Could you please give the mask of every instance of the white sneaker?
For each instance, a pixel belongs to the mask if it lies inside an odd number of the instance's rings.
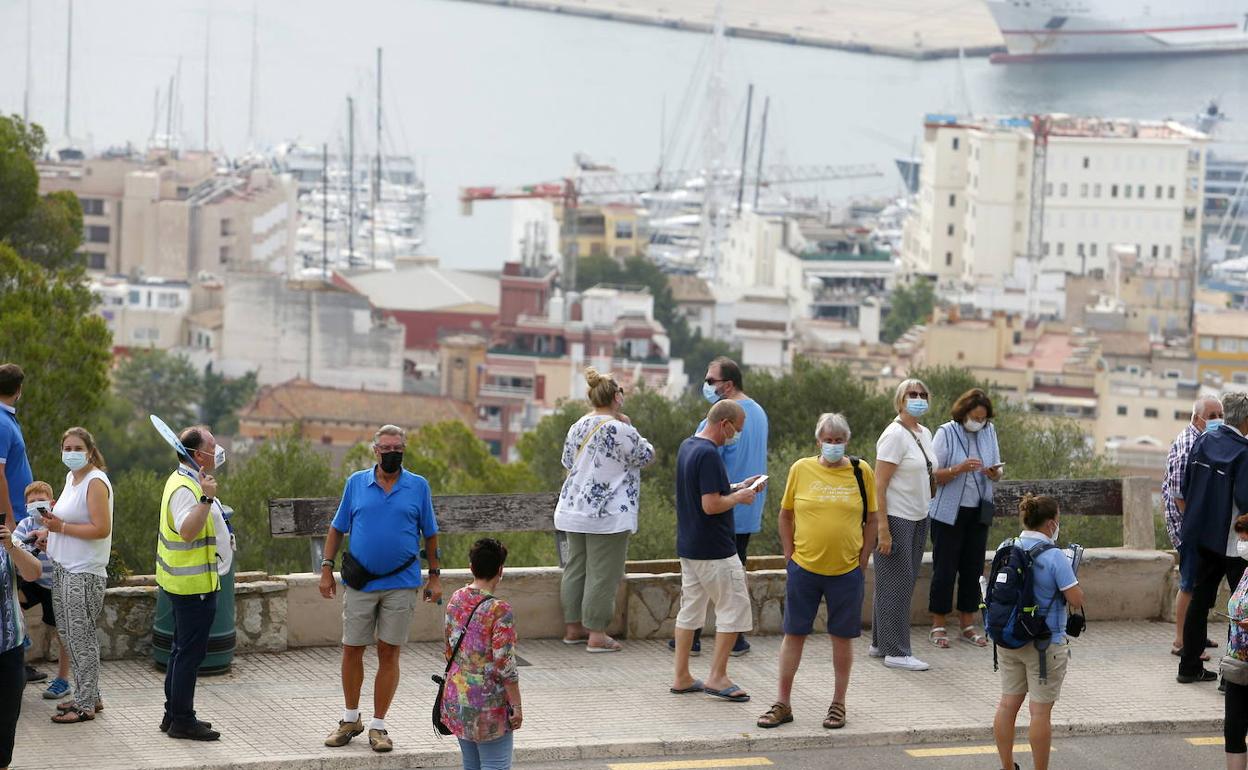
[[[879,648],[874,645],[870,645],[868,649],[868,653],[869,657],[876,658],[881,658],[885,656],[880,652]]]
[[[925,662],[911,655],[912,656],[888,656],[884,658],[884,663],[885,667],[894,668],[912,671],[923,671],[929,669],[929,665]]]

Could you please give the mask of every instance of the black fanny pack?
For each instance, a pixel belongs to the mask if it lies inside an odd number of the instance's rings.
[[[348,550],[343,556],[341,570],[341,576],[344,584],[355,590],[362,591],[369,582],[398,574],[412,565],[418,559],[418,554],[413,555],[397,568],[383,574],[375,574],[369,571],[358,562]]]

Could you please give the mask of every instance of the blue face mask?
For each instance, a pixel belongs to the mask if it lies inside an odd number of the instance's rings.
[[[704,397],[709,403],[714,404],[721,400],[721,396],[716,391],[713,385],[704,382],[702,389],[702,393]]]
[[[907,399],[905,406],[907,413],[917,418],[922,416],[927,413],[929,406],[927,399],[915,398]]]
[[[1224,425],[1224,420],[1222,419],[1215,418],[1207,420],[1206,427],[1204,432],[1211,432]]]
[[[846,446],[844,443],[829,443],[825,442],[821,444],[821,455],[824,460],[829,463],[837,463],[844,457]]]
[[[86,452],[76,451],[62,451],[62,457],[63,463],[69,470],[74,471],[80,470],[87,465],[87,456]]]

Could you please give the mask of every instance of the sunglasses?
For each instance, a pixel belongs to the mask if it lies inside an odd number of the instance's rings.
[[[916,398],[927,399],[930,395],[926,392],[915,391],[911,391],[906,394],[908,398]]]
[[[727,382],[723,379],[707,378],[705,380],[705,384],[713,386],[718,383]]]

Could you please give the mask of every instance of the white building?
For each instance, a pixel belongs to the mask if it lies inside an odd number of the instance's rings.
[[[955,283],[1002,285],[1019,273],[1016,262],[1028,256],[1037,123],[1048,125],[1044,168],[1043,231],[1039,273],[1055,271],[1078,274],[1108,270],[1111,244],[1135,244],[1140,256],[1176,260],[1196,252],[1201,227],[1206,135],[1175,122],[1085,118],[1056,114],[1036,118],[964,118],[930,115],[926,119],[918,207],[905,227],[902,262],[906,272],[931,276],[947,287]]]
[[[112,334],[114,346],[122,348],[153,348],[167,350],[183,344],[186,318],[191,308],[191,285],[185,282],[151,277],[132,280],[114,277],[98,279],[91,284],[92,291],[99,300],[97,311],[105,320]]]

